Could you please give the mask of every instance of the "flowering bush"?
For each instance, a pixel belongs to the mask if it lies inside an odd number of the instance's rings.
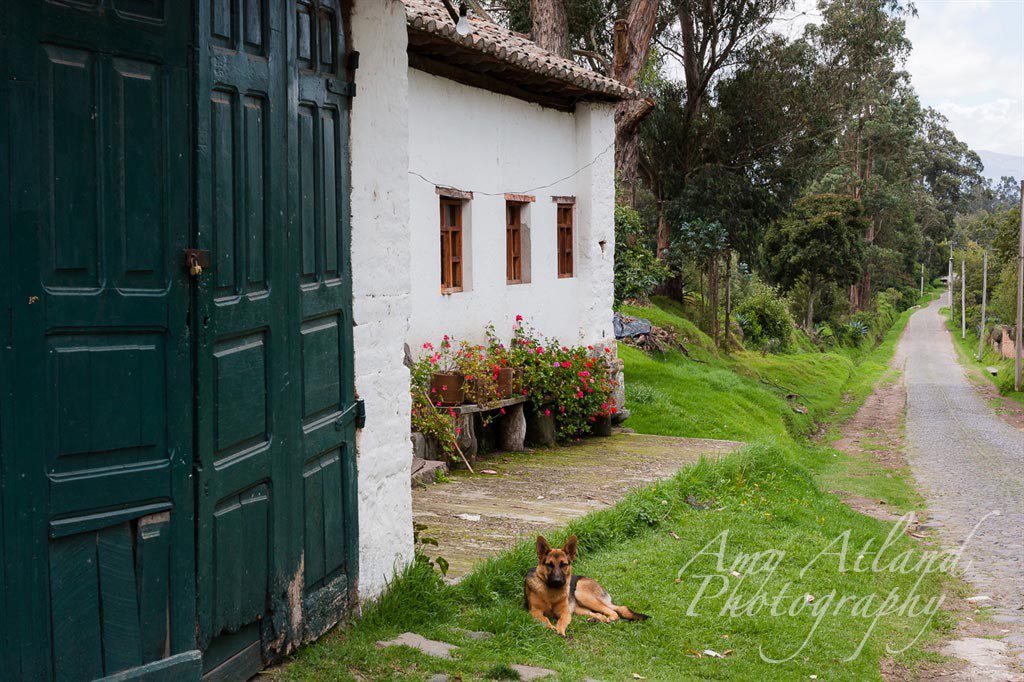
[[[431,382],[433,374],[437,372],[452,372],[457,368],[450,340],[446,335],[438,351],[429,343],[425,343],[422,348],[428,352],[411,366],[411,422],[412,430],[434,440],[448,459],[454,459],[457,453],[457,438],[459,434],[453,409],[440,407],[440,398],[432,394]]]
[[[614,387],[610,367],[612,352],[610,347],[563,346],[555,339],[543,340],[517,316],[512,344],[509,353],[512,365],[516,369],[523,395],[528,396],[535,408],[547,415],[554,415],[559,437],[569,439],[584,435],[597,420],[617,413],[612,397]]]
[[[491,326],[487,326],[487,345],[474,345],[464,342],[456,344],[447,334],[436,349],[431,343],[422,344],[425,355],[412,365],[412,428],[435,440],[450,459],[457,454],[458,429],[455,410],[441,405],[441,397],[432,393],[431,380],[435,373],[459,372],[464,376],[469,400],[486,406],[501,399],[498,377],[501,369],[511,367],[514,371],[515,389],[531,401],[535,409],[554,417],[560,439],[572,439],[584,435],[596,421],[618,412],[612,397],[614,385],[610,369],[612,349],[608,347],[563,346],[555,339],[543,340],[517,316],[512,342],[506,348]],[[498,415],[482,413],[484,420]]]
[[[498,383],[498,370],[500,366],[489,354],[488,349],[482,345],[472,345],[467,342],[463,341],[455,358],[455,362],[459,371],[464,377],[467,388],[467,398],[471,402],[486,406],[487,404],[495,402],[501,398]]]

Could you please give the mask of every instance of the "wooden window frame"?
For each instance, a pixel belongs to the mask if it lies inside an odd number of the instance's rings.
[[[506,285],[524,284],[522,257],[522,234],[524,227],[522,219],[523,211],[527,204],[522,201],[507,200],[506,205]]]
[[[463,242],[464,238],[462,217],[464,200],[453,199],[442,196],[440,200],[440,231],[441,291],[444,295],[463,291],[464,283]],[[456,208],[454,225],[446,225],[446,215],[448,206]]]
[[[558,203],[556,217],[557,243],[557,272],[558,278],[571,278],[575,276],[574,263],[574,232],[575,208],[573,203]],[[567,216],[567,220],[563,220],[563,216]]]

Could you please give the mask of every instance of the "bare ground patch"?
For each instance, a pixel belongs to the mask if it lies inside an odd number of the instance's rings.
[[[739,442],[620,433],[609,438],[590,438],[575,445],[521,453],[502,453],[480,459],[474,475],[460,470],[451,475],[452,481],[413,490],[413,511],[415,522],[427,525],[426,534],[438,540],[439,546],[426,548],[428,553],[443,556],[450,564],[448,579],[457,579],[469,572],[477,562],[497,554],[538,533],[548,532],[588,513],[614,505],[632,489],[674,475],[681,467],[697,463],[702,457],[715,459],[743,447]]]

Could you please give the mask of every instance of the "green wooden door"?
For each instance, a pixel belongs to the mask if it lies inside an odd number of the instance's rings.
[[[197,302],[198,538],[199,636],[208,675],[239,675],[254,668],[336,621],[347,607],[354,570],[354,402],[351,342],[351,289],[348,264],[347,98],[326,92],[326,81],[342,62],[342,17],[337,7],[289,0],[238,2],[211,0],[209,11],[200,11],[197,92],[197,246],[210,251],[210,269],[200,277]]]
[[[198,661],[194,639],[193,486],[192,367],[188,316],[189,284],[180,266],[180,251],[188,246],[190,214],[188,43],[192,24],[191,3],[154,0],[23,0],[5,3],[11,27],[4,56],[3,116],[7,138],[0,146],[0,173],[10,190],[0,214],[5,276],[10,291],[1,328],[5,396],[2,450],[4,549],[9,644],[2,677],[29,680],[88,680],[150,664],[185,680]]]
[[[355,420],[356,412],[353,375],[349,209],[349,97],[347,93],[343,17],[337,0],[297,1],[293,46],[297,102],[292,112],[293,138],[292,222],[298,259],[291,288],[298,293],[294,323],[299,328],[296,365],[301,368],[300,445],[289,464],[302,480],[297,508],[302,542],[304,601],[304,639],[316,636],[338,619],[352,595],[357,565]]]

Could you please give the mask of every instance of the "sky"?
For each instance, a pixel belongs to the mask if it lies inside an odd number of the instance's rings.
[[[906,66],[915,88],[923,103],[940,111],[949,119],[949,126],[959,138],[976,151],[1010,155],[1020,158],[1019,166],[1024,166],[1024,0],[915,0],[918,16],[907,18],[907,34],[914,46]],[[797,0],[795,8],[775,24],[777,31],[794,37],[800,33],[806,23],[817,19],[816,0]]]

